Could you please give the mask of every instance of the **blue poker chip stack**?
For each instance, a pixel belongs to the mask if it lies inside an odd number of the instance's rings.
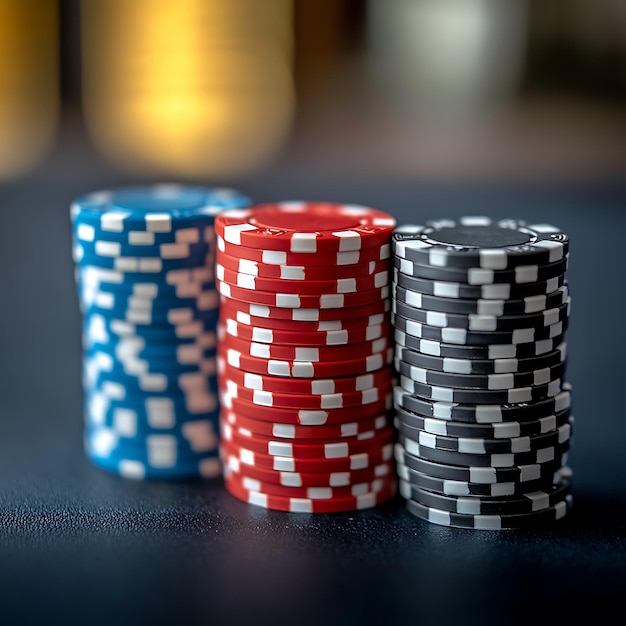
[[[395,425],[398,435],[395,451],[401,492],[412,515],[430,522],[453,527],[494,530],[534,526],[564,518],[572,507],[571,470],[567,463],[573,424],[570,386],[566,381],[567,358],[565,337],[571,309],[566,273],[569,255],[569,239],[559,228],[546,224],[531,225],[518,220],[495,221],[483,216],[470,216],[455,220],[446,219],[396,228],[392,236],[393,272],[392,322],[396,341],[394,360],[398,383],[394,390]]]
[[[91,193],[75,200],[71,206],[72,237],[78,298],[82,319],[82,380],[84,395],[84,444],[87,455],[98,467],[134,479],[208,477],[220,476],[216,330],[219,313],[219,296],[215,286],[215,246],[214,217],[224,210],[251,206],[250,199],[231,189],[165,184],[129,187]]]

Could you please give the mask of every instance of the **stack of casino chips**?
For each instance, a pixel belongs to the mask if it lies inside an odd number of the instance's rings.
[[[459,220],[432,221],[422,226],[407,225],[397,228],[392,237],[393,271],[392,321],[396,341],[395,362],[399,383],[394,390],[395,424],[399,433],[395,452],[402,496],[413,515],[440,525],[482,529],[525,527],[563,518],[571,508],[571,468],[566,464],[573,422],[570,412],[570,387],[566,380],[566,333],[570,308],[567,279],[568,237],[551,225],[530,225],[513,219],[495,222],[486,217],[466,217]]]
[[[71,206],[73,252],[80,309],[82,317],[84,416],[84,444],[87,455],[96,465],[129,478],[151,478],[210,477],[220,475],[216,346],[219,296],[215,286],[215,249],[214,216],[224,210],[250,206],[250,200],[233,190],[171,185],[129,187],[94,193],[76,199]]]
[[[389,214],[366,207],[312,202],[292,202],[257,206],[242,212],[225,212],[216,218],[215,226],[219,241],[216,263],[220,305],[219,364],[221,446],[226,488],[234,497],[255,505],[275,510],[312,513],[355,510],[374,507],[396,494],[397,480],[393,458],[392,392],[393,388],[393,348],[389,318],[390,298],[389,276],[390,238],[396,221]]]

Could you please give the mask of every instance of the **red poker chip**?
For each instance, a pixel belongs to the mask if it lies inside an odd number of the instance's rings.
[[[367,357],[381,352],[393,346],[390,336],[384,336],[375,340],[356,344],[333,346],[307,346],[272,344],[252,342],[227,334],[223,326],[218,324],[218,341],[227,348],[258,358],[272,360],[298,361],[313,362],[331,362],[341,360],[345,360],[348,356],[353,359]]]
[[[280,496],[290,498],[303,498],[313,500],[322,500],[326,501],[372,493],[377,493],[384,489],[387,483],[396,479],[388,476],[340,487],[295,487],[285,486],[251,477],[244,473],[231,472],[227,468],[223,473],[228,479],[232,475],[240,483],[242,487],[249,491]]]
[[[220,281],[247,290],[294,294],[299,295],[342,294],[350,294],[377,289],[389,285],[389,271],[385,269],[374,275],[357,278],[334,278],[332,271],[327,276],[327,280],[310,280],[306,281],[266,278],[261,278],[242,273],[231,271],[220,264],[218,259],[216,266],[216,278]]]
[[[282,267],[287,266],[328,267],[354,267],[367,264],[374,261],[384,261],[388,262],[391,257],[391,244],[389,243],[359,250],[333,253],[318,253],[314,254],[271,250],[234,245],[226,241],[221,237],[217,237],[216,258],[221,254],[227,254],[232,257],[244,259],[249,261]]]
[[[388,314],[391,309],[390,298],[380,299],[362,306],[354,306],[337,309],[322,309],[318,307],[306,308],[285,308],[247,302],[229,297],[223,293],[220,296],[220,307],[231,307],[254,318],[285,321],[305,322],[310,323],[324,321],[341,321],[367,318],[374,315]]]
[[[220,445],[221,454],[236,457],[244,468],[250,466],[269,469],[276,471],[303,473],[321,473],[326,474],[336,472],[349,472],[374,467],[383,463],[393,461],[393,444],[385,444],[368,452],[356,454],[349,457],[334,459],[312,459],[281,457],[255,452],[244,446],[221,440]]]
[[[231,495],[249,504],[268,509],[294,513],[334,513],[373,508],[391,499],[397,492],[397,481],[393,478],[386,482],[380,491],[356,496],[339,497],[328,500],[316,500],[305,498],[288,497],[251,491],[245,489],[241,482],[234,473],[225,478],[225,486]]]
[[[366,326],[361,328],[309,332],[297,330],[269,329],[257,326],[241,324],[222,313],[221,318],[227,336],[237,337],[243,340],[259,343],[307,346],[336,346],[362,343],[375,340],[384,336],[391,337],[391,325],[386,323],[375,326]]]
[[[218,347],[218,354],[231,366],[247,372],[280,377],[307,378],[322,378],[359,375],[379,370],[391,364],[393,360],[394,348],[392,347],[379,353],[366,357],[340,361],[322,362],[313,362],[282,360],[271,360],[254,357],[223,345],[224,341]]]
[[[224,281],[216,280],[216,287],[220,294],[229,298],[245,302],[278,308],[293,309],[338,309],[365,306],[389,299],[390,289],[388,285],[378,288],[356,293],[341,294],[335,293],[329,293],[317,295],[309,294],[302,295],[298,294],[269,291],[257,291],[242,288]]]
[[[380,259],[349,265],[338,265],[334,263],[327,265],[282,265],[268,264],[243,258],[239,254],[233,255],[217,250],[216,255],[216,262],[232,272],[239,273],[266,279],[273,279],[293,281],[328,281],[330,277],[334,279],[348,279],[372,276],[381,272],[390,273],[390,266],[388,258]]]
[[[390,318],[388,312],[383,310],[390,307],[389,303],[378,313],[367,316],[349,317],[345,319],[324,319],[311,321],[288,319],[274,315],[277,310],[283,313],[291,311],[295,312],[304,311],[299,309],[290,309],[270,310],[272,317],[251,314],[251,309],[255,314],[268,311],[267,307],[238,302],[227,298],[223,298],[220,307],[220,315],[225,318],[233,319],[239,324],[261,328],[297,332],[301,331],[309,333],[326,332],[332,332],[340,330],[347,330],[362,329],[371,326],[390,325]],[[329,310],[319,311],[306,310],[310,316],[323,313],[326,318]],[[362,312],[362,308],[356,307],[354,312],[358,314]],[[338,315],[334,312],[334,317],[341,317],[343,311]],[[348,316],[354,311],[349,310]]]
[[[324,426],[304,426],[269,422],[240,415],[232,411],[221,410],[220,420],[225,423],[245,434],[282,439],[325,439],[358,438],[362,436],[369,436],[370,432],[384,429],[391,425],[391,418],[387,415],[382,415],[374,418]]]
[[[278,423],[298,424],[310,426],[332,424],[371,418],[385,414],[391,410],[392,404],[392,394],[388,394],[378,401],[364,406],[330,409],[299,409],[279,408],[260,406],[239,398],[232,397],[228,392],[220,388],[219,396],[221,407],[252,418]]]
[[[360,391],[374,387],[386,389],[394,384],[394,370],[390,367],[386,367],[374,372],[361,375],[309,380],[256,374],[243,371],[228,365],[222,357],[217,357],[217,364],[218,373],[222,381],[231,380],[241,387],[253,390],[291,394],[314,395],[322,395]]]
[[[261,481],[286,487],[342,487],[375,480],[376,478],[389,477],[394,477],[396,473],[395,462],[384,462],[372,467],[353,471],[322,473],[310,473],[286,472],[260,467],[255,467],[248,465],[243,465],[237,457],[222,455],[222,462],[224,469],[230,473],[241,474]]]
[[[280,408],[307,409],[315,410],[320,409],[336,409],[363,406],[379,401],[393,391],[391,380],[387,387],[374,387],[359,391],[341,393],[317,395],[295,394],[261,391],[238,386],[234,381],[222,377],[220,381],[220,388],[224,389],[233,398],[238,398],[259,406]]]
[[[321,202],[284,202],[258,205],[249,209],[223,212],[216,216],[214,226],[217,235],[233,245],[265,250],[274,250],[305,254],[348,252],[382,245],[390,242],[392,232],[396,225],[396,219],[386,212],[363,206]]]
[[[276,457],[283,457],[301,459],[321,459],[328,460],[353,456],[357,454],[366,453],[379,449],[384,445],[393,441],[394,431],[392,427],[371,433],[371,438],[361,439],[321,440],[297,440],[291,441],[270,439],[259,436],[244,436],[223,422],[219,425],[222,441],[230,442],[256,453],[260,453]]]

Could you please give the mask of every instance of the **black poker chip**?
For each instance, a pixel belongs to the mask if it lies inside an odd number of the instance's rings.
[[[395,406],[399,406],[422,416],[440,419],[481,424],[489,424],[512,421],[533,421],[562,411],[571,407],[571,386],[567,383],[563,383],[561,392],[540,401],[508,404],[483,404],[448,402],[419,397],[405,390],[399,386],[394,387],[393,400]]]
[[[392,309],[396,314],[420,323],[442,328],[461,328],[476,332],[505,332],[523,328],[533,328],[540,329],[567,320],[569,316],[571,303],[569,299],[567,301],[551,309],[535,313],[516,315],[497,316],[484,314],[457,314],[437,311],[411,306],[401,301],[395,301]]]
[[[568,256],[553,263],[546,265],[518,265],[514,269],[500,270],[473,267],[460,269],[448,267],[443,268],[426,265],[418,264],[406,259],[394,258],[394,268],[398,271],[394,275],[400,274],[418,278],[450,282],[465,283],[469,285],[484,285],[500,283],[508,283],[512,285],[531,284],[547,281],[566,272],[568,264]]]
[[[416,337],[396,328],[394,332],[395,349],[397,354],[406,349],[423,353],[423,354],[447,358],[476,359],[480,360],[491,359],[524,359],[537,357],[553,351],[564,341],[564,333],[554,337],[530,343],[506,344],[469,345],[451,344],[431,339]]]
[[[420,293],[447,298],[475,299],[518,300],[533,296],[548,295],[562,287],[566,281],[565,274],[561,274],[548,280],[539,282],[522,284],[499,283],[478,285],[469,284],[464,282],[452,282],[441,279],[435,280],[414,277],[395,271],[394,276],[394,282],[400,286]]]
[[[518,373],[478,374],[461,374],[442,372],[412,365],[397,358],[394,363],[397,372],[402,376],[416,382],[437,386],[465,389],[494,390],[502,390],[534,386],[546,384],[556,379],[563,379],[567,368],[567,361],[562,362],[550,367],[542,368],[537,370]]]
[[[392,306],[391,321],[394,328],[400,330],[409,335],[424,339],[429,339],[443,343],[462,345],[477,345],[481,346],[497,344],[530,344],[546,339],[551,339],[561,335],[567,330],[569,323],[569,317],[548,326],[518,328],[514,330],[497,332],[471,331],[464,328],[444,328],[432,326],[403,316],[396,312],[400,303],[394,302]]]
[[[477,267],[499,270],[511,269],[519,265],[537,264],[542,265],[556,262],[566,256],[569,250],[569,238],[559,227],[546,224],[533,225],[518,219],[494,220],[486,216],[466,216],[457,220],[451,219],[430,220],[423,225],[401,225],[396,228],[392,237],[392,250],[395,256],[423,264],[452,268]]]
[[[392,284],[392,292],[395,300],[416,308],[455,314],[473,314],[497,316],[512,315],[523,315],[541,312],[558,306],[566,302],[569,296],[569,287],[566,281],[563,286],[549,294],[538,295],[516,300],[496,300],[448,298],[423,294],[419,292],[410,290],[395,283]]]
[[[440,419],[422,416],[396,405],[394,416],[394,421],[400,423],[399,430],[401,430],[403,425],[421,431],[434,434],[460,438],[464,437],[473,438],[500,439],[508,439],[527,436],[532,437],[555,430],[562,425],[573,419],[570,409],[565,409],[559,412],[531,421],[512,421],[489,424],[480,424]]]
[[[540,370],[558,365],[566,362],[567,347],[566,342],[562,342],[553,351],[537,356],[524,359],[514,358],[488,358],[482,359],[432,356],[419,351],[401,347],[396,349],[396,359],[404,363],[433,371],[464,375],[515,374]]]

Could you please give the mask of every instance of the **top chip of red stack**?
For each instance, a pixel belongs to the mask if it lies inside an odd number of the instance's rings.
[[[215,223],[216,233],[228,243],[253,248],[307,254],[347,252],[380,245],[388,242],[396,222],[388,213],[363,206],[320,202],[283,202],[274,204],[258,205],[249,210],[224,212]]]

